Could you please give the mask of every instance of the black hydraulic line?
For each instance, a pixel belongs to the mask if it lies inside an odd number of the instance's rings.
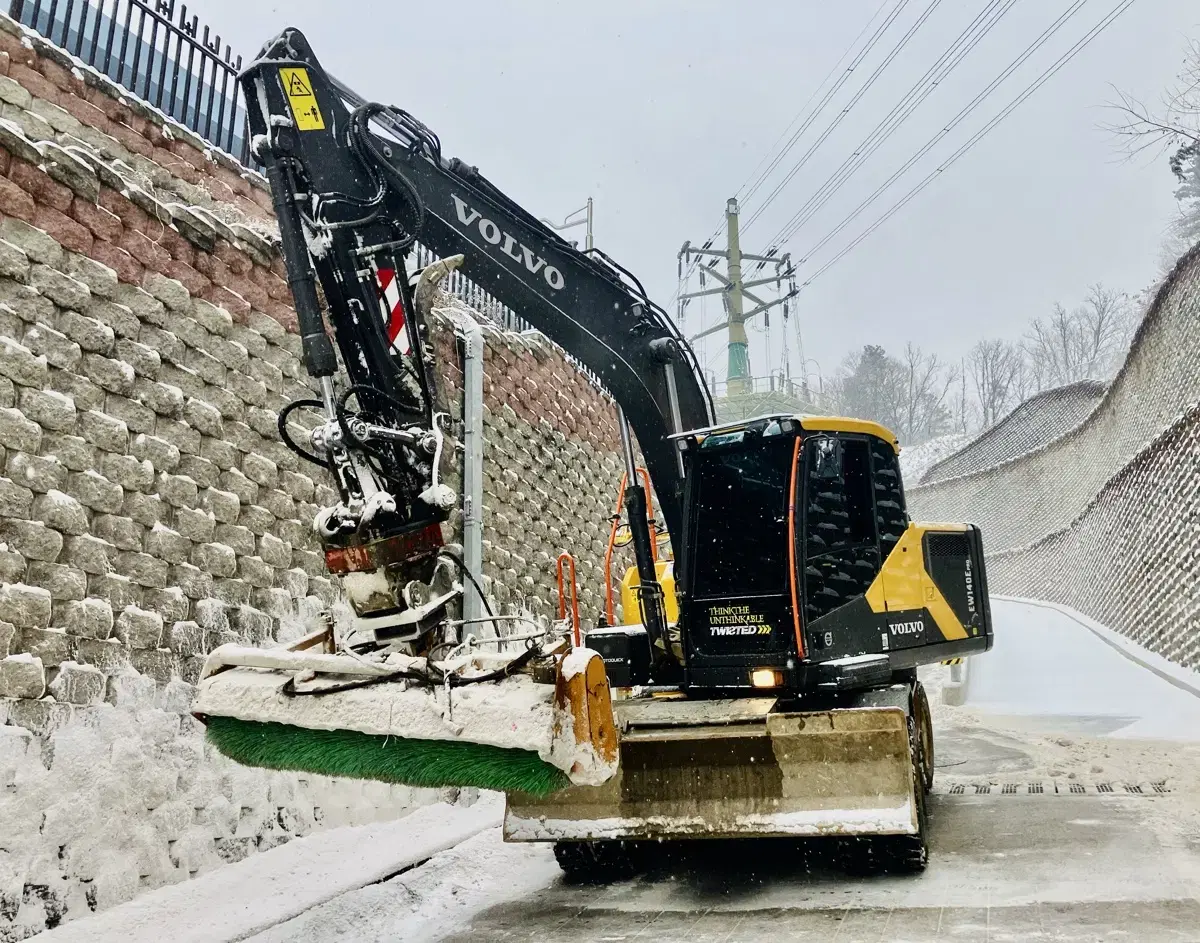
[[[283,255],[288,278],[288,284],[293,296],[302,342],[303,357],[306,371],[315,378],[332,377],[337,372],[337,362],[332,343],[326,331],[319,305],[314,274],[308,263],[307,245],[303,233],[299,209],[293,198],[294,187],[290,186],[284,165],[268,146],[259,156],[264,162],[284,251]]]
[[[377,103],[368,103],[357,108],[351,115],[351,139],[362,160],[381,172],[395,184],[414,210],[415,219],[407,234],[393,250],[398,252],[410,246],[422,228],[425,214],[424,203],[412,181],[388,160],[388,156],[380,147],[374,135],[369,132],[369,124],[373,117],[392,110],[387,106]]]
[[[480,582],[475,575],[466,565],[462,557],[455,553],[443,547],[438,550],[438,555],[449,559],[456,564],[472,584],[478,593],[489,618],[495,620],[495,614]]]
[[[674,654],[669,644],[663,599],[655,565],[652,542],[647,521],[648,501],[644,486],[636,479],[625,487],[625,505],[639,578],[638,598],[644,624],[652,643],[661,643],[667,657],[674,662]]]
[[[301,408],[310,408],[323,409],[324,405],[321,401],[313,399],[302,399],[294,401],[286,406],[279,412],[277,420],[277,427],[281,440],[288,448],[300,457],[311,463],[325,467],[329,466],[328,461],[305,449],[293,440],[287,426],[287,422],[293,412]]]

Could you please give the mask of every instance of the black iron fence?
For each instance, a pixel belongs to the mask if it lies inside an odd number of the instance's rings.
[[[249,166],[249,149],[245,134],[245,110],[236,78],[243,60],[206,25],[202,27],[195,15],[189,16],[187,6],[174,0],[11,0],[10,15],[140,98]]]

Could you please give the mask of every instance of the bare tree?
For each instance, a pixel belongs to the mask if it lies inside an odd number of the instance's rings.
[[[950,425],[950,411],[945,403],[956,376],[954,370],[941,363],[935,354],[925,354],[919,346],[909,342],[899,362],[903,378],[899,431],[906,442],[917,443],[944,433]]]
[[[1079,332],[1074,319],[1065,307],[1056,302],[1050,315],[1045,318],[1035,318],[1031,322],[1022,346],[1032,372],[1037,378],[1037,390],[1066,383],[1078,378],[1080,347]]]
[[[1125,353],[1134,327],[1134,308],[1127,294],[1098,283],[1090,287],[1084,302],[1071,311],[1056,303],[1049,317],[1033,319],[1021,346],[1027,378],[1017,377],[1016,384],[1022,397],[1032,392],[1089,378],[1106,378],[1112,375]]]
[[[1111,377],[1121,365],[1137,324],[1137,308],[1128,293],[1097,283],[1091,286],[1079,311],[1084,341],[1084,358],[1088,364],[1088,376],[1104,379]]]
[[[997,339],[979,341],[970,351],[967,359],[975,394],[980,423],[983,428],[993,425],[1006,415],[1015,403],[1015,381],[1021,368],[1022,358],[1016,346],[1009,342]]]
[[[1122,140],[1126,151],[1132,156],[1155,147],[1171,151],[1172,170],[1179,173],[1175,163],[1177,159],[1186,160],[1200,149],[1200,40],[1190,40],[1184,56],[1184,64],[1173,87],[1166,91],[1157,106],[1152,107],[1126,92],[1118,92],[1118,101],[1109,106],[1119,116],[1108,128]]]
[[[971,408],[967,391],[967,371],[965,359],[962,359],[956,373],[956,384],[958,388],[955,394],[953,409],[953,416],[954,432],[965,435],[971,427]]]
[[[1200,40],[1191,40],[1185,52],[1184,64],[1173,87],[1167,90],[1157,106],[1151,107],[1128,93],[1118,93],[1118,101],[1112,105],[1119,118],[1108,127],[1121,141],[1126,152],[1131,157],[1148,149],[1159,149],[1169,153],[1168,163],[1179,184],[1175,194],[1181,211],[1168,238],[1180,241],[1185,249],[1200,241]]]
[[[1014,403],[1019,403],[1044,388],[1044,381],[1036,359],[1030,353],[1027,341],[1023,340],[1016,345],[1015,349],[1017,356],[1017,367],[1012,386],[1012,396]]]

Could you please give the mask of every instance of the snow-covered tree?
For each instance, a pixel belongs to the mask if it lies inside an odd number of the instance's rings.
[[[1179,182],[1175,195],[1179,205],[1180,214],[1173,229],[1187,248],[1200,242],[1200,144],[1194,142],[1180,149],[1171,157],[1171,167]]]
[[[936,355],[927,354],[917,345],[909,343],[900,357],[892,357],[880,345],[868,345],[845,359],[832,387],[838,411],[851,416],[876,420],[889,428],[907,443],[918,443],[948,431],[952,424],[951,410],[947,402],[958,373],[942,363]]]
[[[846,357],[840,369],[834,386],[840,411],[856,418],[872,419],[890,427],[897,425],[902,397],[902,377],[899,365],[880,345],[866,345],[861,350]]]

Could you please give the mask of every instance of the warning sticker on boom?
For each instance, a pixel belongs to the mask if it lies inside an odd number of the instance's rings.
[[[280,74],[284,89],[294,115],[297,131],[325,130],[325,124],[314,94],[307,70],[303,68],[280,68]]]

